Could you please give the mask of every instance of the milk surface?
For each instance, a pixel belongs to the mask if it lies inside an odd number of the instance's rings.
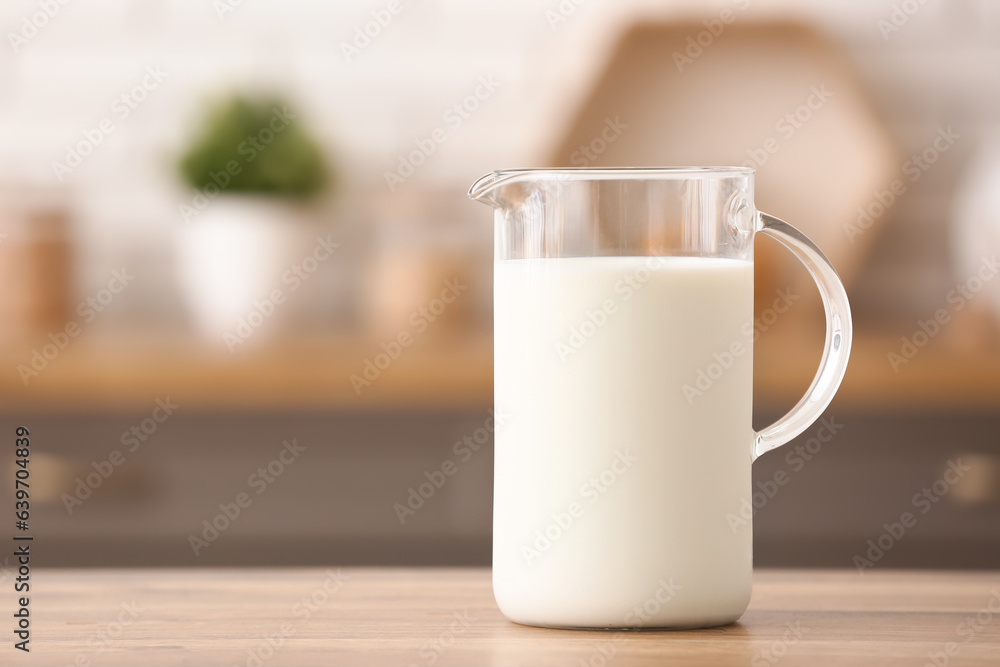
[[[495,596],[502,611],[512,620],[539,625],[595,627],[613,626],[686,627],[724,623],[738,618],[749,602],[753,536],[749,524],[733,524],[751,491],[753,263],[747,261],[688,257],[596,257],[497,261],[495,268],[495,403],[504,420],[496,431],[493,572]]]

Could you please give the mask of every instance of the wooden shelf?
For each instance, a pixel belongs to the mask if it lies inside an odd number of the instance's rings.
[[[1000,409],[1000,350],[994,348],[985,350],[959,347],[948,342],[934,340],[905,363],[893,367],[888,358],[890,352],[900,353],[900,335],[861,333],[855,337],[850,364],[844,381],[834,401],[834,407],[863,411],[888,410],[946,410],[950,411]],[[791,338],[786,331],[767,340],[763,336],[755,352],[755,400],[758,407],[788,409],[798,401],[811,382],[819,361],[822,332]]]
[[[359,393],[352,387],[351,375],[363,376],[365,359],[372,359],[381,351],[376,341],[330,337],[279,343],[263,349],[236,352],[208,349],[194,341],[143,337],[76,340],[26,385],[17,371],[18,364],[29,364],[32,345],[5,348],[0,355],[0,403],[4,412],[149,409],[155,399],[169,396],[172,401],[197,410],[254,409],[306,409],[383,410],[485,408],[492,403],[492,340],[485,335],[423,341],[408,348]],[[888,362],[886,353],[900,349],[898,335],[860,335],[855,341],[851,364],[834,406],[857,410],[906,409],[1000,409],[1000,351],[985,352],[938,345],[936,340],[895,372]],[[790,408],[808,387],[819,359],[822,332],[790,327],[761,336],[755,351],[755,401],[758,409],[778,411]]]
[[[382,352],[377,341],[330,338],[279,342],[266,348],[236,352],[208,349],[193,341],[141,338],[114,340],[75,341],[25,386],[15,367],[29,358],[28,353],[5,359],[3,366],[7,370],[0,378],[0,400],[6,410],[149,409],[154,399],[169,396],[173,402],[197,409],[368,409],[373,408],[412,409],[488,406],[492,400],[492,340],[480,337],[433,341],[407,348],[358,393],[352,384],[351,375],[364,376],[365,362]]]

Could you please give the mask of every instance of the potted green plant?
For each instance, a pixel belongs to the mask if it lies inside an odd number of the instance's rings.
[[[306,253],[318,234],[319,195],[330,190],[331,174],[320,147],[285,99],[274,96],[251,97],[237,93],[210,106],[203,122],[178,164],[180,174],[191,190],[178,207],[184,224],[179,251],[181,281],[196,324],[203,333],[234,350],[261,329],[274,330],[292,309],[283,306],[284,298],[275,303],[277,294],[287,298],[290,286],[286,272]]]

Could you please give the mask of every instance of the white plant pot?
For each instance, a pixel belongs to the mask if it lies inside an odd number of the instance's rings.
[[[255,345],[281,331],[287,332],[294,322],[294,306],[290,304],[282,277],[304,252],[304,248],[315,235],[315,210],[275,198],[243,196],[220,196],[183,228],[179,236],[178,260],[181,286],[196,330],[209,341],[233,351]],[[275,302],[276,289],[285,297]]]

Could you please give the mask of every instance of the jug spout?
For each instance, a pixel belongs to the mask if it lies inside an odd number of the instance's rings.
[[[495,208],[501,208],[501,204],[496,197],[499,186],[502,180],[500,171],[494,171],[478,179],[471,187],[468,193],[468,197],[473,200],[489,205]]]
[[[540,170],[534,169],[508,169],[494,171],[480,178],[473,184],[468,193],[470,199],[484,203],[498,209],[502,209],[510,204],[509,199],[513,193],[509,189],[502,197],[501,194],[509,184],[526,184],[530,187]]]
[[[487,174],[474,183],[469,190],[469,198],[499,209],[509,206],[511,197],[518,200],[518,193],[523,194],[523,189],[510,190],[507,186],[520,184],[529,189],[534,183],[539,173],[546,170],[532,169],[502,169]]]

